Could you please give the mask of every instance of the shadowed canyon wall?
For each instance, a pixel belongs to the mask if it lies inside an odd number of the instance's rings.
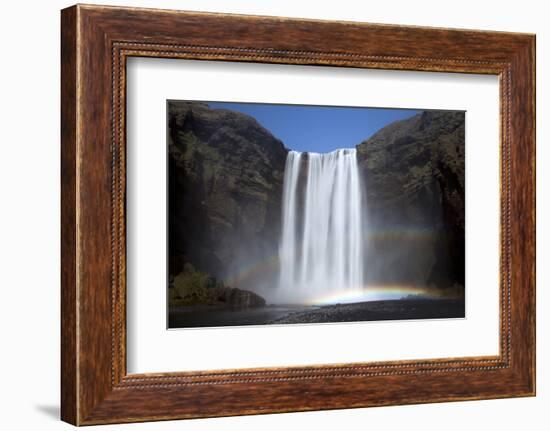
[[[408,119],[393,123],[382,129],[370,138],[357,146],[358,160],[366,188],[367,227],[367,260],[369,268],[365,277],[372,282],[430,285],[441,288],[464,285],[465,215],[465,143],[464,136],[465,112],[447,111],[425,111]]]
[[[283,178],[287,151],[282,143],[250,116],[227,110],[214,110],[202,103],[169,102],[168,113],[169,138],[168,149],[169,196],[169,272],[173,276],[179,273],[186,262],[230,284],[245,288],[252,288],[267,281],[277,270],[276,258],[281,225],[280,217]]]

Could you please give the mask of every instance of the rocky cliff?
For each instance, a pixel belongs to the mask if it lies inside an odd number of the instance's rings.
[[[465,184],[464,139],[465,113],[455,111],[425,111],[408,119],[390,124],[362,143],[357,146],[359,163],[366,191],[367,213],[366,218],[369,229],[367,240],[369,266],[371,270],[367,277],[371,282],[419,284],[425,284],[449,288],[464,285],[464,221],[465,215],[464,188]]]
[[[276,272],[277,263],[275,259],[280,231],[280,225],[282,186],[287,150],[281,142],[251,117],[234,111],[209,108],[207,104],[196,102],[169,101],[168,109],[169,141],[168,145],[169,205],[169,272],[173,277],[183,270],[184,263],[189,263],[235,287],[253,288]]]

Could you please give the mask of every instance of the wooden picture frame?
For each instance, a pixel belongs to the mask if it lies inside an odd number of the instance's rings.
[[[535,395],[535,35],[524,34],[384,25],[159,10],[77,5],[62,11],[61,40],[62,238],[61,419],[75,425],[82,425],[405,404],[527,396]],[[500,355],[493,356],[276,368],[146,374],[126,374],[125,192],[125,135],[126,59],[131,56],[335,66],[361,68],[472,73],[498,75],[500,79],[501,218],[500,229]]]

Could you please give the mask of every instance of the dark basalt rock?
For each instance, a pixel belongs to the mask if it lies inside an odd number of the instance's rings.
[[[211,109],[206,103],[170,101],[168,107],[169,142],[168,152],[170,198],[169,205],[169,272],[173,275],[179,274],[186,262],[233,285],[245,288],[254,288],[275,275],[277,262],[272,258],[276,253],[280,231],[282,187],[287,150],[282,143],[252,117],[231,110]],[[271,266],[263,265],[262,270],[245,274],[238,271],[254,263],[271,262]]]
[[[365,276],[373,282],[419,284],[432,284],[438,287],[450,287],[464,284],[465,216],[465,178],[464,139],[465,113],[453,111],[425,111],[408,119],[393,123],[382,129],[370,138],[357,146],[359,165],[366,188],[367,213],[365,218],[372,232],[367,239],[369,266],[373,269]]]

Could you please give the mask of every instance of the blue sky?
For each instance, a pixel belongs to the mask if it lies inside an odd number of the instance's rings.
[[[322,152],[329,152],[339,148],[352,148],[385,126],[397,120],[408,118],[422,111],[406,109],[362,108],[321,106],[247,103],[216,102],[205,102],[214,109],[229,109],[241,112],[252,116],[264,127],[283,142],[287,148],[299,151]]]

